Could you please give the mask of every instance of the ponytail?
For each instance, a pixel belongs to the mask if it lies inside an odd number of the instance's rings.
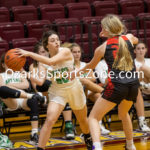
[[[133,60],[131,56],[130,51],[128,49],[127,43],[125,41],[120,35],[119,37],[119,44],[117,54],[112,67],[116,69],[118,69],[122,71],[129,71],[133,69]]]

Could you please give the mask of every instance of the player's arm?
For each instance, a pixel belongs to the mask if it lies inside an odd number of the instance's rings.
[[[33,68],[34,69],[32,65],[30,68],[30,73],[31,73],[29,77],[30,81],[31,79],[31,83],[34,87],[35,89],[36,87],[36,85],[42,86],[44,83],[46,79],[47,73],[46,69],[45,68],[42,64],[39,64],[38,67],[38,77],[35,76],[33,72],[34,72]]]
[[[133,35],[134,34],[128,34],[126,35],[127,37],[133,45],[137,44],[138,42],[138,38]]]
[[[32,52],[27,51],[20,49],[19,49],[15,52],[21,56],[26,56],[26,57],[28,56],[39,62],[44,63],[42,64],[46,64],[50,66],[56,65],[59,61],[60,64],[63,60],[64,61],[71,59],[72,57],[70,50],[67,48],[62,48],[64,49],[59,52],[54,56],[50,58],[43,56],[40,55]]]
[[[88,69],[92,69],[93,70],[99,62],[104,55],[106,46],[106,42],[104,43],[98,47],[97,47],[95,51],[94,56],[90,62],[86,64],[86,66],[82,69],[78,71],[77,75],[78,77],[81,73],[82,75],[82,72],[86,72],[90,70]]]
[[[8,83],[7,86],[12,87],[16,89],[21,89],[22,90],[30,88],[29,87],[29,83],[27,79],[22,77],[21,80],[21,82],[17,83]]]

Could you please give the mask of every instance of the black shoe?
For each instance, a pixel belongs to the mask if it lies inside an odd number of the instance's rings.
[[[32,97],[32,99],[37,99],[39,103],[43,105],[46,104],[47,100],[45,97],[40,95],[36,93],[36,95],[35,93]]]
[[[3,116],[3,107],[0,103],[0,117]]]
[[[35,143],[36,145],[38,142],[39,138],[38,133],[34,133],[32,137],[32,134],[31,137],[30,141]]]
[[[85,143],[88,150],[92,150],[92,146],[93,144],[92,139],[90,135],[91,134],[82,134],[80,135],[81,139],[83,139]]]

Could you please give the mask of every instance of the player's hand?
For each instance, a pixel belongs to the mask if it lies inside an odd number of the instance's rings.
[[[74,80],[76,77],[76,71],[72,71],[71,73],[70,71],[70,77],[69,75],[70,80]]]
[[[20,56],[18,57],[21,57],[26,56],[24,57],[30,56],[30,52],[19,48],[16,48],[16,54]]]

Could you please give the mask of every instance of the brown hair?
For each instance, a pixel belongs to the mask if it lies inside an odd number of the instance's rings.
[[[1,56],[0,61],[0,72],[4,72],[5,71],[5,67],[4,69],[3,64],[5,64],[5,54],[4,52]]]
[[[55,34],[59,37],[57,33],[55,31],[51,30],[44,32],[42,38],[42,43],[45,50],[48,51],[47,44],[48,46],[48,40],[49,36],[52,36],[50,35]]]

